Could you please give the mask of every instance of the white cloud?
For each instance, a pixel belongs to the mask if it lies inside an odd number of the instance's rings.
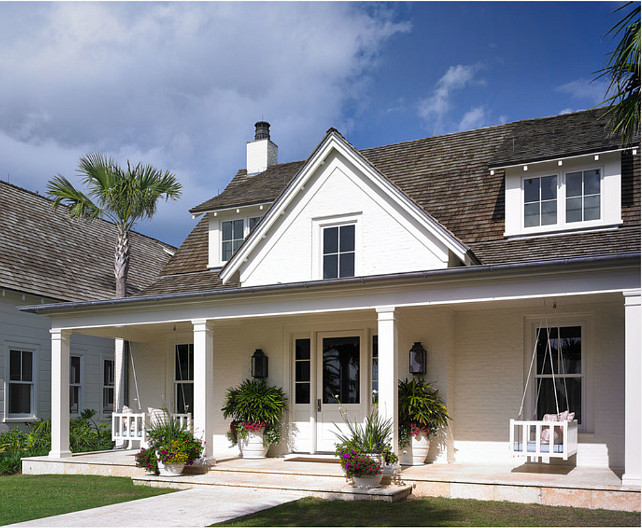
[[[443,76],[438,80],[432,93],[429,97],[422,99],[419,103],[418,114],[426,124],[431,125],[434,132],[443,132],[446,128],[445,123],[453,108],[453,99],[457,92],[472,84],[483,85],[483,80],[475,78],[475,74],[481,69],[481,64],[461,65],[451,66]],[[462,119],[462,123],[479,115],[481,107],[471,109]]]
[[[602,102],[605,98],[609,83],[605,80],[595,81],[588,79],[578,79],[571,82],[556,87],[557,91],[567,94],[574,98],[586,101],[592,105],[596,105]]]
[[[488,125],[488,113],[485,107],[481,106],[470,109],[465,113],[459,123],[458,128],[460,131],[473,129],[482,127]]]
[[[383,7],[348,3],[257,3],[208,2],[184,3],[75,3],[0,3],[0,129],[0,178],[10,171],[29,189],[43,189],[43,183],[56,173],[72,175],[79,156],[91,151],[107,152],[123,162],[127,158],[150,163],[176,172],[187,190],[180,204],[180,214],[187,218],[186,210],[220,191],[245,160],[245,143],[253,137],[253,122],[262,119],[272,122],[272,137],[280,147],[280,159],[291,160],[305,158],[330,125],[340,128],[351,122],[344,109],[350,104],[359,105],[380,51],[391,36],[408,30],[410,25],[395,21],[394,13]],[[175,228],[160,211],[152,227],[159,235]],[[185,221],[175,242],[187,233],[191,224]]]

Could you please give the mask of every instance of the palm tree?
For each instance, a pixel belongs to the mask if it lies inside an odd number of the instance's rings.
[[[598,78],[607,76],[610,80],[605,99],[601,104],[608,103],[609,107],[603,116],[609,116],[609,125],[613,133],[620,133],[624,144],[635,140],[640,130],[640,6],[639,4],[606,33],[615,36],[623,32],[621,40],[615,50],[611,53],[606,67],[600,71]],[[614,13],[629,6],[630,2],[613,11]]]
[[[48,194],[53,200],[53,206],[55,210],[62,204],[67,206],[69,215],[75,219],[93,220],[97,218],[104,218],[110,220],[117,226],[118,232],[115,253],[114,271],[116,283],[116,298],[125,297],[126,293],[130,251],[129,233],[136,221],[142,218],[151,218],[155,213],[158,200],[162,197],[174,200],[181,196],[181,185],[170,171],[163,172],[149,165],[138,164],[132,167],[129,160],[125,171],[112,158],[99,154],[90,154],[80,158],[78,172],[82,177],[82,182],[88,189],[87,195],[76,188],[63,176],[59,174],[50,181],[47,188]]]

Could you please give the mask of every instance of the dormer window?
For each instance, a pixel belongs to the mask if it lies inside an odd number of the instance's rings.
[[[528,227],[557,224],[557,176],[553,175],[536,178],[529,178],[524,180],[524,226]]]
[[[225,261],[229,260],[242,243],[244,239],[244,219],[237,219],[239,220],[226,221],[222,222],[222,260]]]
[[[621,212],[621,152],[610,152],[566,159],[553,160],[530,164],[513,166],[506,168],[506,223],[505,236],[534,235],[573,230],[612,227],[622,223]]]
[[[599,168],[594,170],[580,171],[566,174],[566,221],[570,223],[600,219],[600,195],[601,197],[600,172]]]

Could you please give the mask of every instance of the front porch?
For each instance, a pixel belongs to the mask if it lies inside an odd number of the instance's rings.
[[[393,485],[376,490],[356,490],[346,483],[339,465],[334,457],[290,455],[259,460],[246,460],[227,454],[217,454],[216,464],[208,468],[198,467],[188,468],[181,477],[159,477],[145,474],[143,469],[135,467],[135,450],[116,450],[104,452],[75,454],[66,458],[33,457],[23,460],[23,474],[86,474],[112,476],[128,476],[141,485],[187,488],[202,486],[217,486],[293,490],[302,491],[312,496],[345,500],[401,500],[409,495],[503,501],[537,504],[640,512],[640,487],[622,486],[620,473],[608,468],[575,467],[559,464],[450,464],[429,464],[422,466],[402,467],[401,485]]]

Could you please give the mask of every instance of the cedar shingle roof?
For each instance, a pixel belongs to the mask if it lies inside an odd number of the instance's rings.
[[[630,152],[622,152],[622,217],[624,222],[620,229],[590,233],[560,234],[553,237],[536,237],[525,239],[504,239],[504,171],[499,169],[491,176],[489,168],[539,160],[571,156],[621,148],[619,140],[609,135],[600,116],[604,109],[600,109],[546,118],[536,119],[361,150],[360,154],[405,194],[470,248],[483,265],[631,252],[640,249],[640,155],[632,156]],[[192,209],[193,214],[216,209],[274,201],[303,167],[304,161],[276,165],[256,176],[248,177],[244,170],[238,172],[223,193]],[[200,286],[210,285],[216,290],[217,270],[207,271],[207,278],[196,278],[195,273],[207,270],[207,221],[202,219],[164,270],[158,282],[143,293],[199,291]],[[189,280],[170,279],[169,275],[191,273]]]
[[[0,287],[64,301],[77,301],[112,298],[115,294],[114,263],[114,252],[118,229],[112,224],[102,220],[91,222],[77,222],[70,219],[63,207],[55,212],[49,199],[5,182],[0,183]],[[137,295],[155,279],[171,256],[163,248],[174,251],[173,247],[133,231],[130,237],[131,245],[130,268],[128,278],[128,295]]]

